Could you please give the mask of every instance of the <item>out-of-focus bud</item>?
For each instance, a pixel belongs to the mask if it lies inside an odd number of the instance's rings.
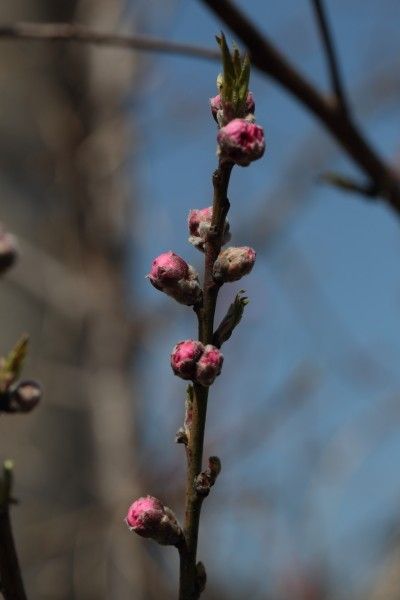
[[[190,339],[191,340],[186,340],[176,344],[171,353],[171,366],[174,374],[186,380],[194,380],[196,373],[197,363],[204,351],[204,345],[198,341]]]
[[[42,395],[42,389],[39,383],[33,380],[26,380],[19,383],[10,393],[10,405],[14,408],[14,412],[30,412],[37,406],[41,399]]]
[[[18,254],[17,249],[17,245],[16,238],[11,234],[5,231],[0,227],[0,274],[2,274],[10,268],[15,262]]]
[[[163,545],[177,545],[182,539],[182,531],[173,512],[167,507],[162,504],[160,500],[151,496],[147,496],[138,499],[130,506],[125,521],[129,529],[134,531],[139,535],[146,538],[151,538]]]
[[[213,271],[213,277],[218,282],[232,282],[240,279],[251,271],[255,263],[256,257],[256,252],[252,248],[244,246],[246,247],[231,247],[227,248],[220,253],[214,264]]]
[[[218,146],[218,155],[222,160],[231,161],[241,166],[247,166],[252,162],[262,157],[265,150],[265,142],[263,129],[254,123],[250,122],[246,119],[234,119],[219,130],[217,136]]]
[[[220,127],[224,127],[226,125],[232,120],[236,118],[244,118],[251,114],[253,120],[254,120],[255,104],[253,94],[249,91],[247,96],[245,105],[239,108],[235,108],[233,104],[223,100],[221,94],[218,94],[214,97],[210,98],[210,106],[212,115],[214,119]]]
[[[159,255],[153,262],[151,270],[147,277],[155,288],[169,295],[179,302],[189,306],[194,305],[200,302],[202,293],[197,273],[195,269],[180,257],[171,251]]]
[[[214,346],[209,344],[204,347],[204,351],[198,361],[196,367],[196,373],[195,378],[196,382],[206,387],[210,386],[221,372],[223,361],[223,356],[219,349]]]
[[[188,239],[190,243],[200,250],[204,252],[206,239],[211,227],[212,216],[213,210],[211,206],[203,209],[194,209],[189,212],[188,223],[190,235]],[[229,223],[226,219],[225,223],[222,244],[226,244],[230,240],[231,236],[229,229]]]

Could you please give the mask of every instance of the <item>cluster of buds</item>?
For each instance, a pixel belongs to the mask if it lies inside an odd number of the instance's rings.
[[[174,347],[171,354],[171,366],[174,374],[185,380],[190,380],[206,387],[210,386],[221,372],[223,361],[223,356],[219,349],[210,344],[204,345],[199,341],[189,339],[178,343]]]
[[[265,141],[263,128],[255,123],[255,103],[253,95],[248,89],[250,73],[250,63],[247,55],[241,56],[237,48],[231,53],[228,47],[223,34],[218,40],[222,52],[224,71],[217,77],[217,86],[219,93],[214,97],[210,99],[211,112],[219,127],[217,138],[218,146],[218,155],[221,161],[232,162],[241,166],[247,166],[252,162],[262,157],[265,150]]]
[[[125,521],[129,529],[143,537],[153,539],[162,545],[178,545],[182,539],[183,534],[178,522],[172,510],[155,497],[149,496],[138,498],[129,508]]]
[[[180,303],[190,306],[198,304],[201,300],[202,293],[197,272],[196,270],[183,259],[171,251],[162,254],[153,260],[150,272],[147,276],[154,287],[172,297]]]
[[[190,234],[188,241],[202,252],[204,252],[208,234],[209,234],[211,227],[213,211],[212,206],[201,209],[193,209],[189,212],[188,221],[189,232]],[[223,235],[222,244],[226,244],[231,238],[229,222],[225,220]]]

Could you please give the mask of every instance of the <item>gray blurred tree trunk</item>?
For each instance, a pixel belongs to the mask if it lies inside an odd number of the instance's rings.
[[[0,305],[3,316],[0,349],[5,353],[24,330],[31,334],[30,358],[25,373],[40,379],[46,389],[43,404],[33,415],[0,420],[1,456],[16,458],[17,493],[22,505],[12,512],[29,598],[145,598],[141,543],[128,534],[121,521],[131,498],[139,492],[134,460],[134,384],[131,373],[131,348],[135,325],[125,304],[124,273],[132,201],[122,174],[128,136],[134,141],[134,127],[121,110],[121,102],[137,74],[136,55],[77,46],[5,42],[1,44],[0,67],[0,177],[2,193],[0,220],[21,239],[20,263],[1,285]],[[79,21],[110,30],[117,27],[123,2],[9,0],[0,5],[0,20]]]

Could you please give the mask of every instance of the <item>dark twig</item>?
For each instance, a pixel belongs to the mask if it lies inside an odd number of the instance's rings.
[[[18,559],[12,531],[9,508],[12,501],[11,495],[12,485],[12,462],[6,461],[4,465],[2,478],[0,480],[0,590],[3,595],[5,600],[26,600],[26,596],[24,588]]]
[[[231,29],[247,48],[250,54],[253,65],[261,71],[274,79],[295,97],[317,117],[369,178],[379,192],[379,196],[383,198],[396,212],[400,214],[400,180],[394,172],[381,158],[375,151],[359,129],[353,119],[330,102],[307,80],[288,61],[247,17],[244,13],[229,0],[202,0],[208,7],[214,11],[227,26]]]
[[[348,107],[338,61],[334,46],[333,37],[331,33],[324,5],[323,0],[312,0],[312,4],[315,12],[317,22],[324,47],[330,76],[332,89],[339,109],[346,113],[348,112]]]
[[[143,35],[124,35],[99,32],[80,24],[57,23],[26,23],[23,22],[9,25],[0,25],[0,39],[23,39],[41,41],[71,41],[136,50],[150,52],[160,52],[188,56],[210,60],[217,60],[221,57],[218,51],[187,44],[170,41]]]
[[[201,585],[197,582],[198,576],[196,562],[199,523],[202,503],[204,499],[204,495],[199,494],[195,487],[195,483],[202,470],[203,451],[208,395],[208,388],[195,383],[193,387],[194,392],[193,399],[190,434],[187,449],[188,466],[187,474],[185,517],[184,532],[186,543],[184,547],[180,549],[180,600],[196,600],[201,592]],[[220,287],[213,279],[213,265],[221,249],[225,221],[229,208],[229,202],[227,196],[227,191],[233,164],[222,162],[213,175],[213,182],[214,192],[212,225],[207,240],[205,252],[205,265],[203,295],[203,307],[197,311],[199,331],[199,340],[205,344],[211,344],[213,340],[214,318],[216,303]]]

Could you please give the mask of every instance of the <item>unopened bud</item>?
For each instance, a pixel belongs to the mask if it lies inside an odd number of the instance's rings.
[[[196,373],[197,363],[204,351],[204,347],[202,343],[198,341],[189,339],[176,344],[171,353],[171,366],[175,374],[185,380],[194,380]]]
[[[254,115],[255,109],[255,104],[252,92],[248,92],[245,105],[239,111],[230,103],[223,100],[221,94],[219,94],[209,99],[212,116],[220,127],[227,125],[230,121],[236,118],[244,118],[251,114]]]
[[[263,129],[259,126],[245,119],[234,119],[218,131],[217,139],[219,147],[218,152],[219,157],[223,160],[230,161],[242,166],[247,166],[252,162],[262,157],[265,150],[265,142]]]
[[[151,538],[163,545],[176,545],[182,540],[182,531],[173,512],[167,507],[162,504],[160,500],[151,496],[147,496],[137,499],[130,507],[125,521],[129,529],[134,531],[139,535],[146,538]]]
[[[35,408],[41,400],[42,394],[42,389],[39,383],[32,380],[27,380],[19,383],[15,389],[11,393],[11,402],[15,404],[19,407],[20,412],[29,412]]]
[[[150,271],[147,277],[155,288],[173,297],[176,301],[189,306],[197,304],[200,302],[202,294],[197,272],[192,266],[187,264],[186,261],[171,251],[159,255],[153,262]]]
[[[11,234],[5,231],[0,228],[0,275],[6,271],[15,263],[17,256],[17,245],[16,238]]]
[[[201,251],[205,251],[205,243],[211,227],[213,209],[211,206],[203,209],[194,209],[189,212],[188,223],[190,235],[188,241]],[[230,240],[231,236],[229,229],[229,223],[226,219],[225,223],[222,244],[226,244]]]
[[[196,374],[195,378],[197,383],[207,387],[213,383],[215,379],[221,372],[223,361],[223,356],[219,349],[210,344],[205,346],[204,351],[197,363],[196,370]]]
[[[221,282],[232,282],[240,279],[251,271],[254,265],[256,258],[256,253],[251,247],[229,247],[221,252],[214,264],[213,271],[213,276],[216,281]]]

